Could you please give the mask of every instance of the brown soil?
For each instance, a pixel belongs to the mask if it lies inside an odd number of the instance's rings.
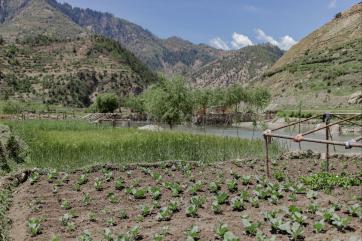
[[[232,194],[227,190],[226,181],[222,185],[222,190],[228,193],[230,197],[237,196],[241,190],[249,190],[251,194],[256,184],[255,176],[264,174],[264,164],[261,160],[255,163],[239,162],[229,162],[193,167],[191,178],[183,173],[177,164],[170,164],[166,166],[151,166],[147,168],[151,171],[163,174],[162,180],[159,184],[148,174],[143,173],[143,167],[139,166],[113,168],[113,175],[115,179],[109,182],[104,181],[104,190],[96,191],[94,187],[95,177],[104,178],[99,166],[88,169],[89,173],[88,183],[83,185],[79,193],[72,188],[83,171],[79,171],[69,174],[69,182],[62,182],[57,194],[52,192],[53,183],[49,183],[46,175],[41,175],[38,182],[31,186],[29,179],[14,190],[12,207],[9,214],[12,221],[11,240],[17,241],[30,240],[50,240],[53,235],[57,235],[61,240],[76,240],[84,230],[89,230],[94,240],[103,240],[103,231],[107,226],[107,220],[113,216],[117,226],[108,227],[116,234],[124,233],[132,227],[139,225],[143,240],[153,240],[154,233],[159,233],[164,226],[169,226],[169,233],[164,240],[186,240],[185,231],[193,224],[199,226],[201,233],[201,240],[216,240],[214,228],[220,222],[228,224],[230,230],[242,240],[256,240],[255,237],[246,236],[241,220],[241,216],[248,214],[251,220],[262,222],[261,230],[270,237],[271,235],[270,224],[262,218],[265,210],[280,209],[294,204],[302,209],[308,218],[304,230],[305,240],[348,240],[353,235],[362,236],[362,229],[361,220],[353,216],[349,230],[342,232],[330,224],[326,224],[326,233],[317,234],[313,233],[313,224],[322,218],[316,214],[309,214],[306,210],[310,201],[305,194],[297,194],[297,201],[293,202],[288,200],[288,193],[286,193],[276,206],[265,200],[260,200],[260,208],[253,208],[250,203],[246,203],[246,210],[241,212],[233,211],[230,205],[222,205],[222,214],[215,215],[211,209],[213,194],[208,191],[208,183],[223,174],[225,180],[232,179],[231,170],[241,175],[252,175],[252,185],[244,186],[239,179],[238,184],[238,192]],[[161,187],[162,196],[159,202],[162,207],[167,205],[170,200],[177,199],[172,197],[170,191],[162,186],[162,182],[177,181],[183,186],[184,191],[181,195],[181,210],[173,215],[170,221],[157,221],[156,216],[159,209],[154,209],[151,215],[144,218],[144,222],[136,222],[136,216],[140,214],[140,204],[152,205],[152,197],[147,193],[147,198],[142,200],[136,200],[124,191],[117,191],[114,186],[114,180],[120,177],[124,178],[126,187],[134,184],[137,179],[141,187],[157,186]],[[330,207],[330,202],[342,204],[342,210],[335,212],[341,216],[346,216],[346,206],[356,203],[355,196],[361,196],[361,186],[346,189],[338,188],[327,194],[321,191],[318,194],[316,201],[322,208]],[[274,170],[282,170],[293,180],[298,180],[298,177],[320,171],[320,165],[318,161],[310,160],[283,160],[272,166]],[[186,217],[185,210],[189,206],[191,195],[187,189],[194,181],[200,180],[205,182],[203,189],[198,195],[207,197],[207,201],[203,208],[199,209],[197,218]],[[362,169],[362,160],[349,161],[347,165],[339,160],[332,160],[332,171],[338,173],[345,172],[359,176]],[[68,200],[72,208],[78,216],[72,219],[76,226],[76,231],[67,231],[65,227],[61,225],[59,218],[70,210],[62,209],[61,204],[63,200]],[[27,229],[27,220],[33,217],[42,217],[42,233],[32,238]],[[114,192],[120,200],[119,204],[112,204],[107,198],[108,192]],[[83,206],[82,201],[83,193],[89,193],[93,200],[89,206]],[[130,219],[122,220],[117,216],[120,209],[125,209]],[[91,222],[88,215],[91,211],[96,213],[97,221]],[[284,234],[276,234],[278,240],[288,240],[291,238]]]

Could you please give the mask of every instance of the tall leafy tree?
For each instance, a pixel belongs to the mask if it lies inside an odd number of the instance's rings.
[[[192,114],[192,109],[193,105],[191,92],[189,87],[184,79],[180,77],[175,77],[171,79],[167,79],[163,77],[160,83],[156,85],[149,87],[144,94],[144,98],[145,108],[148,113],[154,118],[158,121],[165,122],[172,128],[176,124],[178,124],[182,121],[186,119]]]

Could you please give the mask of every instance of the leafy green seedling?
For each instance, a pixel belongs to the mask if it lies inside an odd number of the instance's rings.
[[[230,192],[232,192],[232,193],[237,191],[238,190],[237,181],[236,183],[235,179],[230,179],[232,180],[228,180],[227,183],[227,187]]]
[[[317,222],[313,225],[314,231],[316,233],[320,233],[324,232],[325,228],[325,223],[323,219],[321,221]]]
[[[200,239],[200,230],[198,226],[194,225],[192,225],[186,232],[186,240],[189,241],[195,241]]]
[[[106,179],[106,182],[111,182],[109,181],[113,180],[113,173],[112,171],[107,169],[103,169],[102,171],[104,178],[105,181]]]
[[[39,173],[35,171],[35,172],[32,173],[29,178],[30,184],[33,185],[38,182],[39,178]]]
[[[217,225],[215,230],[217,237],[219,237],[221,239],[224,237],[225,233],[229,231],[228,225],[226,224],[221,223]]]
[[[316,203],[313,202],[309,204],[307,208],[309,213],[314,214],[316,214],[317,210],[318,212],[319,207],[320,206]]]
[[[261,225],[261,223],[259,222],[253,222],[246,218],[244,218],[243,220],[242,218],[242,223],[244,227],[245,233],[248,235],[252,236],[256,236],[257,232],[257,230]]]
[[[120,191],[124,189],[125,187],[125,183],[123,179],[120,178],[115,181],[115,186],[116,190],[120,190]]]
[[[58,177],[59,174],[58,173],[56,169],[51,169],[47,175],[48,181],[49,183],[53,183],[53,181],[55,181]]]
[[[163,209],[162,207],[156,216],[156,219],[159,221],[167,221],[171,220],[172,214],[173,216],[173,211],[168,207],[163,207]]]
[[[236,211],[241,211],[245,209],[244,205],[244,201],[239,197],[233,197],[231,200],[231,205],[233,210]]]
[[[143,204],[140,208],[141,212],[141,215],[144,217],[149,216],[151,214],[152,210],[152,208],[148,206],[144,205]]]
[[[193,204],[193,205],[188,206],[186,209],[186,216],[189,217],[196,217],[198,216],[197,211],[198,213],[198,208],[197,206]]]
[[[242,176],[242,183],[243,185],[247,185],[251,184],[251,176],[250,176],[244,175],[246,176]]]
[[[215,182],[212,182],[210,183],[208,188],[211,193],[217,193],[221,188],[219,184]]]
[[[150,187],[148,190],[151,195],[153,200],[159,200],[161,197],[161,191],[159,187]]]
[[[66,210],[72,209],[71,208],[71,206],[69,201],[68,200],[64,200],[61,205],[61,208],[65,209]]]
[[[119,218],[122,220],[128,219],[129,217],[127,213],[124,209],[121,209],[119,212]]]
[[[94,186],[97,191],[102,191],[103,189],[103,183],[101,179],[97,178],[95,180]]]
[[[257,241],[276,241],[276,236],[268,237],[263,233],[261,231],[257,231],[256,238]]]
[[[337,227],[337,229],[341,230],[345,230],[345,229],[349,228],[349,226],[352,220],[351,217],[341,217],[335,214],[332,219],[332,224]]]
[[[352,204],[354,205],[348,207],[347,212],[349,214],[354,217],[360,217],[358,218],[362,219],[362,208],[357,202],[356,204]]]
[[[87,230],[85,232],[84,230],[78,238],[78,241],[93,241],[93,239],[90,232]]]
[[[220,214],[222,212],[221,207],[221,206],[216,200],[212,202],[212,210],[214,214]]]
[[[216,199],[218,203],[218,204],[223,205],[221,204],[226,204],[228,202],[228,198],[229,198],[228,194],[224,192],[220,192],[216,195]]]
[[[223,241],[239,241],[241,240],[230,231],[228,231],[224,234],[223,239]]]
[[[190,199],[191,204],[195,205],[198,208],[202,208],[206,201],[206,198],[204,197],[198,196],[195,196],[191,197],[191,201]]]
[[[78,177],[77,184],[82,185],[86,184],[88,182],[88,178],[86,174],[82,174],[79,178]]]
[[[29,231],[32,237],[36,236],[41,233],[41,219],[37,218],[33,218],[29,219],[27,224],[28,228]]]

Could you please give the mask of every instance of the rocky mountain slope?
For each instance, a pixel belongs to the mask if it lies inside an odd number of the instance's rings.
[[[82,9],[75,7],[74,8],[68,4],[61,4],[53,0],[47,0],[49,4],[70,18],[73,22],[90,31],[116,40],[132,52],[146,64],[150,68],[155,71],[161,71],[170,74],[182,74],[196,68],[201,65],[211,62],[224,53],[224,51],[218,50],[202,44],[196,45],[182,39],[174,37],[164,40],[159,38],[147,30],[135,24],[123,19],[118,18],[108,13],[104,13],[88,9]]]
[[[189,77],[196,86],[206,86],[211,87],[226,86],[238,83],[239,84],[248,84],[249,82],[260,78],[265,71],[269,68],[283,55],[283,51],[278,48],[278,47],[267,44],[265,45],[248,46],[237,51],[232,51],[226,56],[220,58],[202,67],[198,70],[188,74]]]
[[[9,97],[20,99],[26,101],[37,101],[45,103],[80,107],[89,106],[96,95],[102,92],[112,92],[122,96],[132,92],[139,92],[149,84],[158,81],[158,77],[146,67],[129,51],[121,47],[118,42],[102,37],[91,36],[69,40],[52,39],[44,35],[40,35],[32,38],[28,38],[17,43],[9,42],[0,42],[0,96],[5,99]]]
[[[49,4],[48,5],[48,0],[0,0],[0,33],[3,38],[10,40],[23,39],[30,36],[45,35],[54,38],[73,38],[87,33],[84,29],[75,23],[65,15]]]
[[[154,71],[159,71],[167,75],[178,74],[187,76],[201,86],[206,84],[210,81],[217,85],[223,85],[225,76],[229,76],[233,78],[232,82],[244,82],[248,79],[254,79],[259,76],[262,71],[258,67],[267,68],[263,63],[270,63],[269,57],[258,53],[257,48],[249,48],[240,52],[248,52],[240,57],[237,53],[219,50],[203,44],[196,45],[188,41],[175,37],[160,39],[149,31],[126,20],[117,18],[111,14],[73,7],[66,3],[62,4],[54,0],[0,0],[0,33],[6,39],[11,40],[28,38],[30,36],[45,35],[52,38],[56,37],[64,39],[89,35],[93,33],[99,34],[116,40],[133,53],[145,64]],[[215,62],[221,62],[215,75],[209,73],[209,64]],[[247,74],[241,74],[242,69],[248,69]],[[260,61],[254,57],[261,57]],[[253,60],[246,59],[250,56]],[[259,69],[251,69],[253,66]],[[257,52],[252,54],[253,49]],[[249,64],[259,62],[260,64]],[[216,78],[211,80],[208,78]]]
[[[321,106],[331,106],[338,107],[348,105],[348,100],[351,95],[362,88],[362,3],[359,3],[344,12],[337,14],[335,18],[303,39],[280,58],[270,70],[264,75],[264,79],[259,84],[270,87],[275,97],[275,102],[281,105],[297,105],[301,100],[304,106],[316,107]]]

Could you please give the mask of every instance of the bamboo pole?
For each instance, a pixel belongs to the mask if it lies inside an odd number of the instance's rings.
[[[323,129],[328,128],[335,125],[342,123],[355,118],[359,116],[358,115],[356,116],[350,117],[339,121],[334,123],[328,124],[330,122],[326,123],[328,125],[321,127],[317,128],[313,130],[306,132],[300,135],[305,136],[318,131]],[[360,114],[361,115],[362,117],[362,114]]]
[[[326,147],[326,171],[329,172],[329,145],[327,142]],[[327,124],[326,131],[326,139],[328,142],[329,138],[329,128]]]
[[[302,123],[312,119],[315,119],[321,117],[321,115],[317,115],[300,121],[293,122],[289,124],[276,128],[275,128],[270,131],[275,131],[286,128],[287,127],[295,125],[299,123]]]
[[[264,136],[265,144],[265,149],[266,149],[265,153],[266,163],[266,169],[268,178],[270,178],[270,174],[269,161],[269,151],[268,142],[268,138],[265,134]]]

